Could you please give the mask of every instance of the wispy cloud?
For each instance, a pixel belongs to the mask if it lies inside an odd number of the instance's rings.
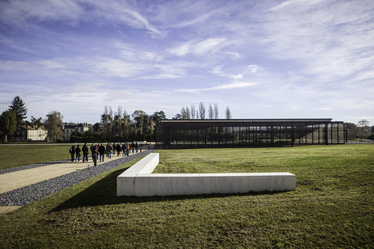
[[[61,21],[73,26],[86,22],[89,20],[100,20],[99,24],[105,23],[108,24],[123,24],[134,28],[147,30],[151,36],[157,38],[166,36],[166,32],[159,29],[150,23],[144,15],[139,12],[131,3],[110,1],[111,2],[93,1],[88,1],[84,0],[80,1],[49,1],[45,2],[35,1],[27,1],[15,0],[17,1],[5,2],[0,2],[0,20],[5,23],[26,28],[31,25],[35,25],[39,22]]]
[[[201,41],[195,41],[197,40],[187,42],[174,48],[168,50],[168,52],[177,56],[184,56],[191,53],[199,56],[204,55],[209,53],[213,53],[229,45],[227,42],[226,38],[211,38]]]
[[[182,92],[197,93],[205,91],[225,90],[227,90],[237,88],[243,88],[256,85],[257,83],[238,82],[234,82],[234,83],[223,85],[216,86],[207,88],[193,89],[180,89],[176,91]]]

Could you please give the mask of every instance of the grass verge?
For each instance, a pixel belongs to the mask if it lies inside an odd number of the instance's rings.
[[[284,148],[231,149],[167,150],[160,150],[160,165],[156,168],[157,172],[278,172],[283,171],[297,174],[297,190],[292,192],[272,193],[252,193],[236,195],[212,195],[138,198],[134,197],[116,197],[116,177],[127,168],[134,164],[137,160],[83,182],[49,197],[24,207],[17,211],[0,217],[0,248],[158,248],[201,248],[205,247],[270,248],[292,247],[311,248],[319,247],[336,248],[372,248],[374,241],[374,200],[373,196],[374,170],[374,145],[342,145],[338,146],[316,146]]]
[[[63,159],[70,158],[70,155],[68,151],[71,145],[16,145],[12,146],[0,146],[0,169],[22,166],[32,164],[40,163],[57,160]]]

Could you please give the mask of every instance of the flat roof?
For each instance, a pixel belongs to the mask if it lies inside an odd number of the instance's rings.
[[[303,119],[171,119],[161,120],[162,123],[215,123],[265,123],[280,123],[301,122],[317,122],[322,123],[331,122],[332,118],[307,118]],[[338,122],[343,122],[341,121],[335,121]]]

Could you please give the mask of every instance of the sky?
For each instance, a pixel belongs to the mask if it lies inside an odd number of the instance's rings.
[[[87,122],[92,124],[99,122],[106,106],[111,107],[115,114],[120,107],[130,115],[136,110],[142,110],[149,114],[163,110],[169,120],[181,111],[181,107],[197,108],[202,101],[208,111],[209,105],[217,104],[220,118],[224,118],[228,106],[233,119],[300,118],[330,118],[334,120],[356,123],[364,118],[374,125],[374,0],[254,0],[250,1],[204,0],[169,1],[63,0],[1,0],[0,5],[0,114],[8,108],[14,97],[19,96],[26,104],[28,120],[32,116],[45,118],[50,111],[59,111],[64,117],[63,122]]]

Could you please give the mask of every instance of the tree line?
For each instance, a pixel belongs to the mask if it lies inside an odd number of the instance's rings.
[[[129,114],[119,106],[117,112],[114,113],[111,107],[105,106],[104,111],[100,118],[101,122],[93,125],[92,129],[89,130],[82,134],[82,137],[89,136],[95,136],[102,139],[106,141],[132,141],[136,140],[149,141],[155,141],[155,125],[163,119],[166,119],[166,115],[162,110],[155,112],[151,115],[148,115],[145,111],[141,110],[135,110],[131,115]],[[76,134],[72,134],[73,138],[80,136]]]
[[[142,110],[136,110],[130,115],[119,105],[117,112],[113,112],[112,107],[105,106],[103,113],[100,117],[100,121],[89,127],[89,130],[82,133],[76,131],[71,134],[71,141],[75,142],[124,141],[145,140],[154,142],[156,138],[155,129],[156,124],[163,119],[167,119],[165,113],[161,110],[149,115]],[[63,116],[60,112],[52,111],[46,115],[44,121],[42,117],[36,118],[31,116],[30,121],[27,121],[27,109],[25,104],[19,96],[15,96],[8,109],[2,112],[0,116],[0,130],[4,138],[4,142],[7,142],[7,136],[12,134],[19,126],[26,125],[35,126],[39,127],[44,126],[48,131],[48,141],[61,141],[64,135],[62,128],[64,124],[63,121]],[[197,109],[194,105],[181,107],[181,112],[176,114],[172,119],[219,119],[218,104],[213,105],[209,104],[208,111],[206,112],[205,104],[201,101]],[[362,119],[357,124],[351,123],[344,123],[347,130],[347,139],[352,140],[357,138],[362,139],[370,139],[374,140],[374,134],[369,125],[369,121]],[[229,107],[226,107],[225,118],[231,120],[231,113]]]
[[[205,104],[201,101],[197,110],[194,105],[191,105],[191,107],[186,106],[181,108],[181,113],[176,114],[172,119],[219,119],[219,113],[218,106],[215,102],[214,107],[210,104],[209,105],[207,116],[206,115],[206,111]],[[230,107],[226,107],[226,119],[231,119],[231,112],[229,108]]]

